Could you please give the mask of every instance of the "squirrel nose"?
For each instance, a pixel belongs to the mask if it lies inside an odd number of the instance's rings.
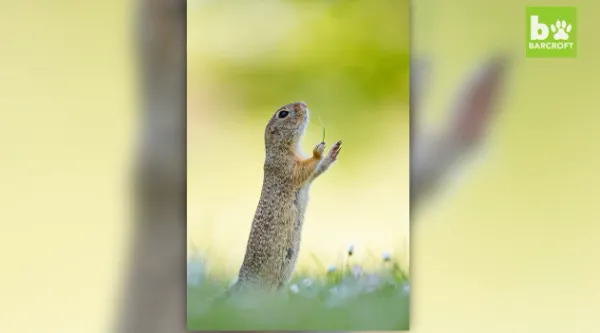
[[[294,106],[294,110],[298,112],[302,112],[303,110],[307,108],[307,104],[305,102],[301,101],[297,102],[295,102],[293,108]]]

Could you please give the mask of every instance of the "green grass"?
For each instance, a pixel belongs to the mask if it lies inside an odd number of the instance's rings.
[[[270,295],[255,295],[249,298],[234,298],[226,302],[216,304],[212,302],[223,294],[232,280],[214,276],[204,272],[201,259],[194,259],[188,264],[187,311],[187,327],[189,331],[208,330],[285,330],[322,331],[339,330],[343,331],[362,330],[409,330],[409,298],[408,279],[398,264],[390,260],[382,261],[378,267],[370,271],[363,271],[361,266],[345,264],[333,271],[323,269],[321,274],[306,274],[298,273],[281,292]]]

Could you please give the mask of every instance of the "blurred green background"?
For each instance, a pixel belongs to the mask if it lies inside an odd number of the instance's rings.
[[[263,175],[264,147],[264,128],[275,110],[285,103],[300,100],[307,102],[311,113],[311,121],[302,145],[307,153],[323,138],[320,120],[324,121],[328,146],[341,138],[345,147],[336,164],[328,173],[313,184],[298,265],[316,268],[311,255],[316,255],[324,265],[336,264],[349,243],[356,244],[356,255],[369,260],[367,249],[377,259],[383,251],[391,251],[402,257],[401,261],[408,265],[408,143],[409,5],[408,1],[378,0],[362,1],[272,1],[254,2],[240,1],[218,2],[188,1],[188,237],[190,246],[207,255],[211,268],[236,274],[242,261],[252,220],[260,194]]]

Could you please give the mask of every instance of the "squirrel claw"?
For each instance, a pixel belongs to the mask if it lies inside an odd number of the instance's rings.
[[[341,145],[342,141],[341,140],[337,142],[331,147],[331,148],[329,152],[329,158],[334,161],[335,161],[338,155],[342,148]]]
[[[315,147],[313,150],[313,155],[318,158],[322,158],[321,157],[323,154],[325,147],[325,142],[322,142],[315,146]]]

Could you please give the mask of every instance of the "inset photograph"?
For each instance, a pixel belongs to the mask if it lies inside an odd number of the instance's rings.
[[[188,252],[187,293],[187,329],[191,331],[212,330],[345,331],[368,330],[408,330],[410,289],[409,268],[409,0],[299,1],[287,0],[247,1],[187,1],[187,223]]]

